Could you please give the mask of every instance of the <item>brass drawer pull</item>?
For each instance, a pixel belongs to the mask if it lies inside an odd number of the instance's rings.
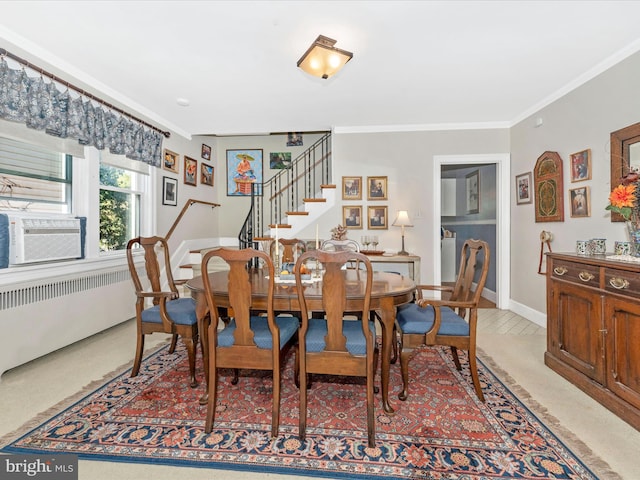
[[[559,276],[562,276],[568,272],[568,270],[566,267],[562,266],[559,266],[554,268],[554,273]]]
[[[629,287],[629,282],[625,279],[618,277],[612,277],[609,282],[609,283],[613,288],[618,289],[624,289]]]
[[[594,275],[586,271],[582,271],[578,275],[581,281],[582,280],[584,282],[588,282],[594,279]]]

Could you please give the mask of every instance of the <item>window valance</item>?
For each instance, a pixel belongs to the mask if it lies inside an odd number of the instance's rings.
[[[133,160],[138,160],[156,167],[161,165],[163,136],[161,132],[107,107],[100,103],[56,82],[52,77],[46,80],[42,72],[35,72],[36,76],[29,76],[24,65],[12,68],[3,55],[0,59],[0,118],[11,121],[23,123],[33,129],[43,131],[50,135],[62,138],[71,138],[86,146],[93,146],[99,150],[107,149],[111,154],[124,155]]]

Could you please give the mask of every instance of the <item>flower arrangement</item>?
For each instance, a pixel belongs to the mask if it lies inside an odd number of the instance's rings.
[[[638,181],[640,177],[638,171],[631,171],[622,178],[621,184],[613,189],[609,197],[609,204],[605,209],[620,214],[626,221],[640,219],[640,189],[638,189]]]
[[[331,230],[331,238],[334,240],[346,240],[347,238],[347,227],[340,225],[338,225]]]

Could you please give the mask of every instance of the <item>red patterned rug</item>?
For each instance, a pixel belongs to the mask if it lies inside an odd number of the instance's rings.
[[[533,479],[597,479],[596,475],[571,451],[481,362],[480,377],[486,399],[485,405],[478,401],[466,372],[456,371],[447,349],[422,348],[410,364],[410,395],[406,402],[397,401],[397,396],[401,383],[398,364],[391,367],[392,402],[398,413],[390,417],[382,411],[380,397],[376,396],[376,448],[367,448],[365,385],[360,380],[314,377],[309,396],[309,415],[306,441],[302,444],[298,437],[298,393],[292,378],[293,354],[289,356],[283,380],[280,435],[275,439],[270,439],[271,379],[269,374],[242,371],[239,383],[231,386],[229,372],[222,371],[215,426],[211,435],[203,432],[206,408],[197,402],[205,387],[189,388],[186,353],[181,348],[171,355],[164,346],[144,361],[139,375],[131,379],[126,371],[3,448],[5,453],[74,453],[83,459],[190,466],[337,478],[487,479],[504,478]]]

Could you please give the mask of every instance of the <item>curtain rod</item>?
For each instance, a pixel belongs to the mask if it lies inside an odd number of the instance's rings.
[[[171,133],[154,126],[143,120],[130,114],[123,110],[97,97],[51,73],[50,73],[26,60],[9,52],[5,48],[0,48],[0,56],[6,56],[35,71],[50,78],[50,79],[67,87],[86,97],[91,99],[117,112],[130,118],[135,121],[148,127],[162,134],[167,138],[171,137]]]

